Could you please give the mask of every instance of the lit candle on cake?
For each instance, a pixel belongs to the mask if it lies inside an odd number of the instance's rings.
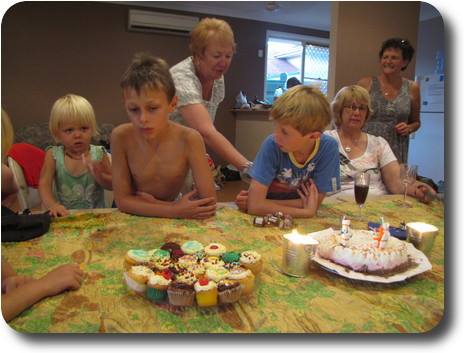
[[[406,224],[408,232],[407,237],[407,241],[411,243],[419,250],[423,252],[426,256],[430,257],[431,251],[433,247],[435,239],[438,233],[439,229],[432,225],[420,222],[414,222]]]
[[[297,277],[306,277],[309,273],[309,265],[316,251],[319,242],[309,235],[301,235],[295,228],[292,233],[283,235],[283,252],[282,269],[286,274]]]

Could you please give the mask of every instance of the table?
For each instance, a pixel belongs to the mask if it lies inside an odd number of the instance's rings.
[[[400,282],[385,284],[351,280],[329,272],[313,263],[310,277],[298,278],[282,275],[271,262],[271,256],[280,250],[283,234],[288,232],[275,227],[258,228],[253,226],[253,217],[221,204],[215,217],[202,221],[137,217],[121,213],[113,209],[105,212],[79,213],[53,221],[48,234],[24,243],[2,243],[2,254],[19,273],[40,276],[62,263],[78,263],[85,271],[84,281],[80,289],[44,299],[10,322],[11,328],[24,332],[102,332],[222,333],[356,333],[360,332],[391,333],[424,332],[431,330],[440,322],[444,311],[444,206],[437,201],[427,205],[411,200],[413,208],[406,210],[395,205],[403,198],[397,194],[394,198],[382,198],[365,202],[364,217],[376,223],[382,215],[392,226],[398,226],[401,221],[420,221],[436,225],[440,230],[431,256],[432,270]],[[255,291],[232,305],[207,308],[193,307],[186,308],[151,303],[128,288],[123,280],[122,262],[128,249],[154,249],[169,241],[182,242],[196,239],[206,245],[211,242],[221,242],[231,251],[256,250],[263,255],[264,269],[257,279]],[[310,219],[299,219],[297,229],[302,234],[340,226],[340,216],[354,217],[357,213],[357,206],[345,198],[333,202],[324,202],[316,216]],[[352,228],[366,228],[366,223],[352,221]]]

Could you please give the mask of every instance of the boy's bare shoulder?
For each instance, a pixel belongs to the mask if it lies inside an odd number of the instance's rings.
[[[130,135],[133,131],[133,125],[130,123],[126,123],[119,125],[113,129],[112,134],[114,136],[119,138],[122,137],[126,137]]]
[[[172,124],[174,131],[180,136],[178,137],[185,140],[196,139],[202,139],[202,138],[198,131],[195,130],[195,129],[172,122]]]

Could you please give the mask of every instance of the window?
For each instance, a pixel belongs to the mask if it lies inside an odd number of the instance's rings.
[[[319,38],[283,33],[268,31],[267,36],[266,70],[265,87],[265,99],[273,103],[275,90],[280,88],[285,92],[287,80],[292,77],[305,84],[319,84],[322,92],[326,94],[327,90],[329,59],[329,40],[324,38]]]

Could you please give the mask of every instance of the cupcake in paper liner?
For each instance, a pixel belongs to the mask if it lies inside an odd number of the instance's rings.
[[[126,254],[124,259],[124,263],[123,266],[126,271],[129,271],[132,266],[136,266],[143,262],[148,262],[150,259],[150,255],[148,251],[142,250],[128,250]]]
[[[228,279],[220,281],[221,282],[217,283],[218,293],[218,300],[219,304],[233,303],[239,299],[242,293],[243,287],[238,281],[234,280],[226,280]]]
[[[195,254],[195,253],[203,251],[204,247],[200,242],[196,241],[187,241],[189,242],[185,242],[181,247],[181,250],[186,254],[191,255]]]
[[[138,284],[141,285],[145,285],[150,277],[154,275],[154,272],[149,267],[145,266],[132,266],[130,270],[128,271],[127,272],[128,276]]]
[[[196,297],[198,306],[213,306],[217,305],[218,301],[218,293],[217,284],[213,281],[206,278],[202,278],[195,283],[194,288],[196,293]]]
[[[211,256],[215,256],[219,257],[223,255],[226,251],[226,247],[222,244],[218,243],[212,243],[210,244],[204,248],[204,252],[208,255]]]
[[[246,251],[242,253],[241,254],[241,258],[240,256],[239,262],[242,266],[252,271],[255,275],[261,272],[262,268],[262,263],[261,256],[258,252],[254,251]]]
[[[168,288],[167,292],[170,304],[177,306],[191,306],[194,304],[196,293],[195,294],[194,284],[197,280],[195,276],[192,272],[188,271],[187,272],[183,272],[176,275],[176,280],[171,282]]]
[[[221,257],[213,256],[205,256],[200,262],[205,268],[209,268],[215,266],[224,266],[225,263],[219,258]]]
[[[251,293],[254,289],[255,276],[254,275],[251,271],[245,268],[238,266],[237,267],[231,268],[229,273],[227,277],[229,279],[238,281],[243,287],[242,291],[242,295],[245,295]]]
[[[241,254],[236,252],[227,252],[221,256],[221,260],[225,262],[226,264],[233,263],[238,263],[241,256]]]
[[[172,254],[168,251],[160,249],[154,249],[150,251],[148,251],[148,252],[152,260],[167,259],[169,259],[171,255]]]
[[[212,266],[208,268],[207,268],[205,273],[207,278],[208,278],[215,282],[218,282],[222,280],[226,279],[230,271],[222,266]]]
[[[193,255],[184,255],[178,259],[178,264],[184,267],[188,267],[197,263],[197,258]]]
[[[169,274],[166,274],[166,276],[156,275],[151,276],[148,280],[147,285],[146,294],[148,298],[153,300],[160,301],[165,299],[167,295],[167,290],[169,285],[171,281]]]

